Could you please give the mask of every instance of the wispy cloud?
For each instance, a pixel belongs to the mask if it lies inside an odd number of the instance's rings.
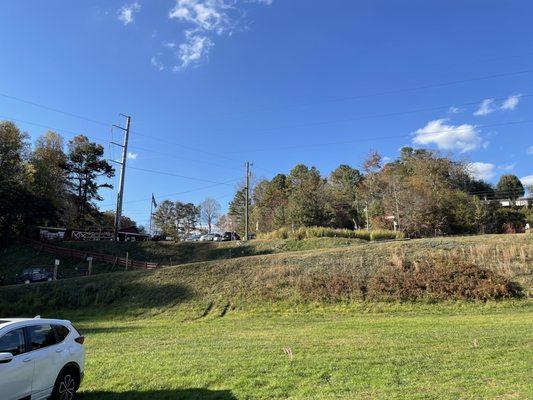
[[[426,126],[414,132],[413,143],[419,145],[425,145],[434,144],[440,149],[449,151],[454,150],[459,151],[462,153],[475,150],[479,148],[483,145],[483,140],[480,133],[475,126],[469,124],[455,125],[447,124],[447,119],[439,119],[428,122]]]
[[[497,108],[494,103],[494,99],[486,99],[484,100],[483,100],[479,107],[474,113],[475,116],[485,116],[490,114],[497,110]]]
[[[457,114],[463,111],[461,110],[463,109],[461,109],[457,107],[453,106],[449,108],[448,112],[451,114]]]
[[[173,67],[174,71],[187,68],[191,65],[196,63],[208,54],[209,51],[214,44],[210,38],[204,35],[199,35],[191,31],[186,31],[186,41],[178,45],[178,57],[181,62]]]
[[[474,162],[467,165],[468,171],[470,175],[476,179],[483,180],[487,181],[490,180],[496,176],[495,169],[495,165],[491,163],[478,162]]]
[[[504,102],[501,107],[501,110],[514,110],[517,106],[519,103],[521,96],[520,94],[516,94],[518,95],[513,95],[507,98]]]
[[[530,146],[526,151],[528,155],[533,155],[533,146]]]
[[[520,101],[522,95],[520,94],[510,96],[499,105],[496,103],[495,99],[484,99],[481,103],[478,108],[474,113],[475,116],[485,116],[490,114],[496,111],[511,111],[515,109],[518,105]]]
[[[184,25],[182,33],[183,39],[176,41],[168,41],[161,43],[166,52],[170,52],[174,61],[169,66],[169,70],[180,71],[199,64],[202,60],[206,59],[218,38],[231,36],[236,30],[240,30],[245,13],[244,4],[252,4],[271,5],[273,0],[175,0],[175,4],[168,12],[169,19]],[[159,70],[166,69],[164,65],[160,61],[156,64],[152,63]]]
[[[153,66],[160,71],[164,70],[165,68],[164,64],[155,56],[153,56],[150,61],[152,65]]]
[[[131,160],[136,160],[138,156],[138,154],[137,153],[129,152],[127,154],[127,158]]]
[[[497,169],[503,171],[509,171],[513,170],[516,166],[516,163],[511,163],[513,164],[502,165],[498,166]]]
[[[133,23],[135,19],[135,13],[137,13],[141,10],[141,6],[139,2],[135,1],[134,3],[126,4],[121,7],[118,12],[118,19],[125,25],[127,25]]]

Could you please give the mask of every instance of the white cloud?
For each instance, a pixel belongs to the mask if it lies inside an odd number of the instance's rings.
[[[501,107],[501,110],[514,110],[518,104],[522,95],[518,94],[517,95],[513,95],[508,97],[503,103]]]
[[[533,186],[533,175],[530,175],[520,178],[520,180],[524,186]]]
[[[138,156],[138,154],[136,153],[128,152],[127,154],[127,158],[132,160],[136,160]]]
[[[474,113],[475,116],[485,116],[490,114],[496,111],[510,111],[515,109],[520,102],[521,94],[518,94],[510,96],[499,105],[497,105],[494,99],[486,99],[482,101],[478,108]]]
[[[189,22],[198,28],[207,31],[214,31],[220,35],[230,29],[233,23],[230,13],[234,6],[222,0],[176,0],[176,5],[169,11],[169,18]]]
[[[494,99],[486,99],[484,100],[483,100],[479,107],[474,113],[475,116],[485,116],[490,114],[497,110],[497,108],[494,103]]]
[[[165,69],[165,65],[155,56],[153,56],[150,61],[151,63],[157,70],[162,71]]]
[[[186,42],[182,43],[178,46],[178,57],[180,61],[180,65],[175,67],[175,71],[186,68],[193,64],[197,63],[202,57],[206,56],[213,45],[213,42],[207,36],[199,35],[189,30],[186,34]]]
[[[483,145],[483,140],[479,132],[474,125],[465,124],[456,126],[446,124],[447,119],[440,119],[428,122],[426,126],[414,132],[413,143],[419,145],[424,145],[435,144],[439,149],[446,150],[457,150],[462,153],[478,149]]]
[[[451,114],[457,114],[461,112],[462,110],[460,108],[453,106],[451,107],[450,107],[448,112]]]
[[[505,171],[509,171],[514,169],[516,165],[516,163],[512,163],[512,164],[498,166],[498,170]]]
[[[472,177],[477,179],[482,180],[488,181],[496,176],[495,169],[495,165],[491,163],[478,162],[474,162],[467,165],[468,171]]]
[[[134,14],[139,12],[141,10],[141,6],[139,2],[135,1],[134,3],[128,4],[125,5],[120,8],[118,12],[118,18],[125,26],[134,22]]]
[[[528,155],[533,155],[533,146],[530,146],[526,151]]]
[[[178,22],[189,24],[188,28],[183,31],[185,39],[180,43],[166,42],[162,45],[170,50],[179,62],[171,69],[178,71],[197,64],[208,55],[210,50],[215,45],[214,36],[231,36],[238,27],[245,12],[238,7],[242,3],[253,3],[267,5],[271,5],[273,0],[175,0],[175,4],[168,13],[169,18]]]

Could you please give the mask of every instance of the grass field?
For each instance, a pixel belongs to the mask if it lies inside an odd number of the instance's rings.
[[[435,305],[428,309],[407,306],[390,309],[384,304],[381,311],[363,312],[358,308],[328,306],[320,309],[279,309],[275,312],[241,312],[190,320],[175,311],[156,316],[133,319],[84,318],[79,327],[87,334],[88,370],[81,399],[93,400],[260,399],[528,399],[533,397],[531,381],[533,354],[532,342],[533,308],[523,303],[494,307],[479,304],[458,306]]]
[[[87,373],[80,398],[84,400],[277,399],[533,399],[533,303],[531,296],[533,257],[533,235],[508,235],[427,239],[395,242],[368,243],[357,240],[329,238],[297,241],[256,241],[244,246],[225,243],[206,246],[159,244],[125,244],[129,251],[163,260],[171,255],[184,264],[154,271],[129,271],[41,284],[0,288],[0,316],[56,316],[71,319],[87,337]],[[301,282],[326,282],[345,276],[369,279],[385,265],[413,260],[424,262],[434,256],[474,263],[520,284],[524,290],[523,298],[486,302],[462,301],[374,302],[364,298],[356,287],[341,285],[341,296],[323,298],[308,292],[325,288],[305,285]],[[26,251],[20,247],[3,252],[15,260]],[[103,244],[76,244],[69,245],[97,247]],[[0,255],[0,268],[7,258]]]

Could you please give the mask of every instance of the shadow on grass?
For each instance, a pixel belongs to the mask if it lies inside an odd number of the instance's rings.
[[[185,389],[180,389],[178,390],[171,390],[151,391],[141,392],[137,391],[123,392],[101,392],[83,393],[78,396],[78,400],[237,400],[230,390]]]
[[[152,282],[146,280],[152,272],[132,272],[113,275],[96,275],[90,279],[80,278],[33,285],[4,287],[0,291],[0,314],[12,316],[29,317],[51,313],[56,314],[58,310],[73,310],[97,308],[102,312],[107,309],[114,309],[116,313],[123,309],[141,309],[174,305],[195,297],[193,291],[186,285],[173,282]]]
[[[124,257],[127,252],[130,258],[141,261],[145,261],[156,262],[163,266],[185,264],[190,263],[242,257],[271,254],[273,251],[269,249],[259,249],[252,243],[238,245],[234,242],[217,243],[215,242],[181,242],[177,243],[169,242],[122,242],[118,243],[110,242],[62,242],[60,246],[86,251],[97,251],[116,256]]]
[[[137,326],[119,327],[88,327],[86,328],[82,325],[77,327],[81,334],[86,335],[100,334],[117,333],[121,333],[128,332],[140,329],[142,328]]]

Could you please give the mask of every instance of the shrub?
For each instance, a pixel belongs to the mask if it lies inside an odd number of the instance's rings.
[[[385,267],[369,280],[368,296],[369,300],[389,300],[412,301],[424,299],[429,300],[481,300],[500,299],[514,297],[519,297],[523,294],[519,285],[494,272],[457,258],[437,258],[424,262],[403,262]]]
[[[287,239],[300,240],[312,238],[332,237],[345,238],[359,239],[368,241],[373,240],[381,240],[403,238],[403,233],[386,230],[377,230],[373,231],[361,230],[337,229],[324,227],[301,227],[294,230],[285,227],[271,232],[259,235],[260,238],[269,240],[276,239]]]
[[[316,272],[305,273],[300,277],[297,283],[297,289],[302,299],[308,301],[323,301],[330,302],[362,299],[366,290],[366,286],[362,277],[344,271]]]

